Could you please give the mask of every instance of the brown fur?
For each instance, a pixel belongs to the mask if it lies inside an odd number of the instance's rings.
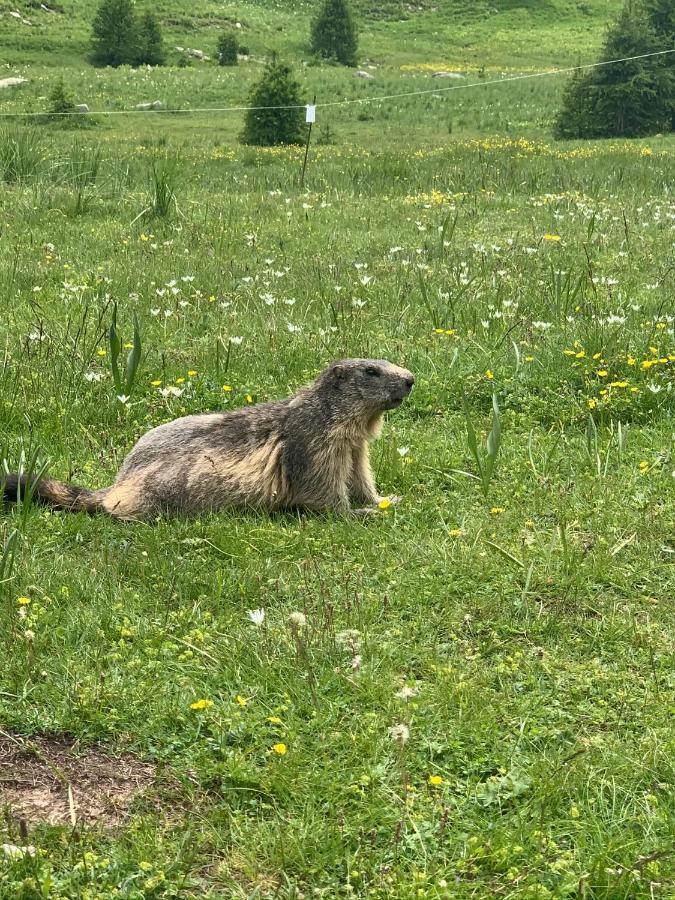
[[[367,444],[381,434],[383,411],[399,406],[415,382],[411,373],[384,360],[340,360],[321,373],[314,382],[286,400],[220,413],[184,417],[155,428],[143,436],[129,453],[112,487],[95,492],[49,479],[42,480],[36,490],[37,499],[59,509],[102,512],[123,520],[147,519],[158,514],[197,513],[227,507],[250,507],[272,511],[286,508],[331,509],[348,514],[353,502],[374,508],[382,499],[376,488],[370,464]],[[5,497],[12,500],[26,487],[14,476],[7,477]]]

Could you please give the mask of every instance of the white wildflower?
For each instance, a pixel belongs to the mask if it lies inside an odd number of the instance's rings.
[[[406,701],[418,695],[417,689],[405,686],[394,695],[399,699]]]
[[[253,610],[248,610],[248,618],[257,626],[261,626],[265,618],[265,612],[264,608],[260,608]]]

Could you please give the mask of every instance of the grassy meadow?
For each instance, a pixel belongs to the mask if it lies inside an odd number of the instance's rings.
[[[9,72],[30,79],[20,91],[0,95],[0,111],[37,113],[59,73],[77,101],[110,111],[161,98],[169,111],[61,122],[0,119],[0,454],[13,471],[39,454],[53,476],[96,488],[110,484],[128,449],[149,428],[178,416],[284,397],[340,356],[382,356],[413,369],[417,385],[372,449],[379,489],[403,499],[366,522],[331,517],[226,513],[195,519],[131,525],[25,505],[1,510],[0,533],[0,744],[44,762],[49,741],[72,740],[83,771],[91,748],[150,767],[152,775],[120,816],[88,820],[76,788],[65,821],[22,820],[3,797],[23,776],[7,764],[0,769],[0,842],[35,850],[0,854],[0,900],[143,898],[590,898],[668,898],[675,893],[673,554],[674,529],[673,137],[627,142],[555,143],[548,134],[563,83],[555,77],[484,86],[480,81],[576,62],[564,37],[591,57],[616,4],[551,4],[551,11],[509,5],[496,19],[472,5],[418,2],[405,21],[385,14],[368,17],[361,51],[378,66],[367,83],[331,66],[300,67],[309,4],[215,4],[193,3],[189,26],[175,1],[156,4],[174,43],[205,48],[227,16],[240,18],[251,36],[252,60],[229,72],[208,63],[150,71],[94,71],[84,61],[86,4],[73,2],[70,28],[58,15],[1,47]],[[242,113],[186,114],[189,107],[242,105],[273,39],[295,62],[307,95],[351,99],[461,84],[464,90],[318,110],[305,187],[299,188],[302,148],[256,149],[238,144]],[[116,304],[119,335],[129,348],[137,316],[143,355],[132,385],[120,401],[112,376],[108,330]],[[425,63],[465,72],[465,82],[431,82]],[[457,27],[443,15],[456,7]]]

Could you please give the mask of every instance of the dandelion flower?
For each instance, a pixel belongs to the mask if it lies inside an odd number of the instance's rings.
[[[161,380],[154,380],[151,382],[151,386],[156,387],[160,387],[162,383]]]
[[[194,377],[198,375],[198,372],[195,370],[188,370],[187,374],[189,378],[190,377]]]
[[[493,372],[489,369],[485,372],[485,378],[489,380],[493,380],[494,376]]]
[[[287,747],[285,743],[280,742],[273,745],[273,749],[274,753],[281,756],[285,755],[287,751]]]
[[[208,699],[200,699],[190,704],[190,708],[194,710],[200,710],[207,709],[213,705],[213,701]]]
[[[240,695],[235,696],[235,702],[241,707],[245,707],[247,704],[247,699]]]
[[[498,515],[504,512],[506,508],[499,506],[493,506],[490,510],[490,514],[493,515]]]
[[[457,528],[450,529],[449,534],[452,537],[459,537],[463,534],[462,529],[458,528]]]
[[[229,385],[226,384],[222,386],[222,390],[227,393],[232,392],[233,388]]]
[[[391,505],[391,501],[387,498],[383,498],[378,504],[378,508],[381,510],[387,510]]]
[[[408,727],[405,723],[400,723],[389,728],[388,732],[391,739],[402,747],[406,744],[410,736],[410,732]]]
[[[21,605],[27,605],[31,603],[31,599],[28,597],[22,596],[17,598],[17,602]]]
[[[267,719],[268,722],[275,725],[279,725],[283,724],[281,718],[277,716],[269,716]]]
[[[559,242],[561,241],[561,237],[559,235],[555,234],[550,234],[548,233],[544,235],[544,240],[548,242]]]
[[[439,786],[443,784],[444,779],[439,775],[431,774],[433,775],[429,775],[428,781],[430,785],[435,786]]]

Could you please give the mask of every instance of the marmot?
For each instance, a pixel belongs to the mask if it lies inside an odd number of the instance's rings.
[[[368,442],[380,436],[383,411],[398,407],[410,392],[415,380],[411,372],[383,359],[350,359],[333,362],[310,384],[287,399],[221,412],[185,416],[150,430],[132,447],[111,487],[95,491],[45,478],[37,486],[33,497],[57,509],[92,512],[101,511],[121,520],[147,519],[157,515],[194,514],[230,507],[247,507],[273,511],[294,508],[362,513],[368,510],[352,510],[352,503],[376,507],[383,498],[378,494],[369,462]],[[18,489],[25,490],[25,476],[8,475],[4,485],[5,499],[16,500]]]

